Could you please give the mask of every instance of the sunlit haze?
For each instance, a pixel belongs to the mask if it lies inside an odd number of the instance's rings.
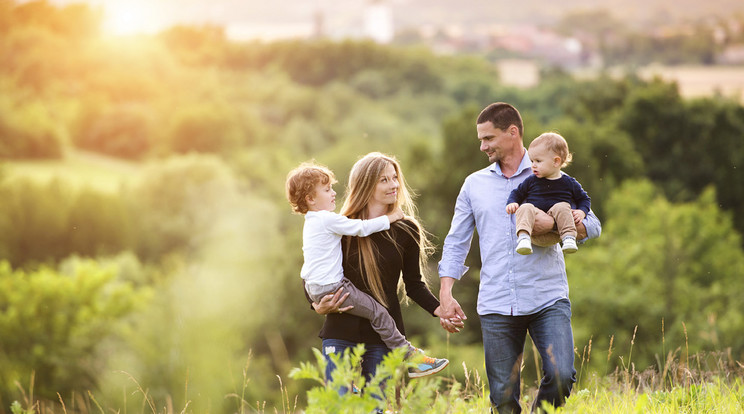
[[[138,0],[119,0],[115,1],[108,1],[104,6],[104,19],[103,28],[106,33],[114,35],[128,35],[149,33],[153,33],[164,29],[167,25],[162,19],[156,3],[148,1]]]

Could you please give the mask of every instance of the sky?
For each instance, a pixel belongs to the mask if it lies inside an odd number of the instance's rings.
[[[351,35],[362,25],[365,8],[374,2],[384,2],[392,7],[396,28],[415,25],[435,24],[439,25],[458,24],[468,26],[487,23],[543,23],[558,19],[567,13],[583,10],[607,9],[627,25],[652,19],[689,19],[711,14],[719,16],[738,11],[744,13],[744,2],[739,0],[635,0],[521,0],[515,3],[511,0],[131,0],[48,0],[55,4],[86,3],[103,9],[105,16],[105,31],[116,34],[153,33],[177,24],[217,24],[225,27],[228,36],[240,38],[257,37],[267,39],[289,36],[305,36],[313,32],[315,17],[322,14],[325,33],[332,37]]]
[[[104,14],[104,30],[110,33],[123,35],[143,33],[154,33],[177,24],[216,24],[225,27],[228,35],[233,34],[237,37],[247,38],[258,37],[268,39],[290,36],[306,36],[312,33],[316,16],[322,13],[326,26],[348,28],[358,26],[362,20],[362,11],[369,0],[274,0],[270,1],[224,0],[52,0],[55,4],[87,3],[94,7],[100,7]],[[391,3],[404,3],[409,0],[392,0]]]

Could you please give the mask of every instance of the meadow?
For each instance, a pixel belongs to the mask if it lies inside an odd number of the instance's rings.
[[[744,182],[744,108],[739,101],[721,96],[685,97],[677,83],[632,74],[583,78],[554,68],[538,68],[539,78],[515,87],[484,55],[439,55],[419,46],[380,45],[370,41],[321,39],[250,43],[230,40],[219,26],[177,26],[156,34],[116,37],[101,35],[99,14],[84,5],[57,6],[46,1],[0,2],[0,217],[0,412],[87,413],[219,413],[328,412],[371,409],[368,394],[341,396],[321,385],[315,351],[322,318],[310,309],[300,286],[302,216],[293,215],[284,195],[285,173],[303,161],[315,159],[337,172],[338,201],[342,200],[349,169],[366,152],[381,151],[397,157],[415,197],[420,219],[439,250],[449,229],[454,202],[466,176],[487,166],[473,127],[481,107],[498,100],[515,104],[524,117],[525,145],[542,131],[555,130],[568,138],[575,160],[565,171],[581,181],[603,226],[602,234],[567,259],[578,380],[566,412],[740,412],[744,330],[744,241],[744,187],[731,184]],[[405,412],[484,412],[488,406],[477,305],[480,265],[477,237],[466,263],[470,269],[454,290],[469,319],[466,330],[449,336],[431,316],[415,305],[403,309],[407,337],[433,354],[446,356],[453,362],[440,377],[398,382],[400,363],[390,362],[387,392],[400,391],[384,408]],[[525,349],[522,371],[525,408],[531,402],[541,374],[539,361],[529,344]],[[438,294],[437,249],[424,269],[434,295]],[[360,382],[350,362],[346,381]]]
[[[281,394],[281,401],[246,400],[252,378],[248,375],[249,359],[243,371],[239,389],[223,397],[232,402],[232,412],[241,414],[256,413],[353,413],[366,414],[380,409],[387,413],[409,413],[456,414],[488,412],[490,405],[488,387],[481,370],[462,364],[451,366],[447,371],[462,370],[462,381],[451,375],[432,376],[413,380],[407,378],[403,351],[394,351],[386,357],[375,376],[368,381],[362,376],[359,367],[363,346],[332,358],[337,367],[334,382],[327,383],[324,379],[326,361],[318,349],[314,349],[315,360],[302,362],[289,373],[289,379],[276,375],[276,385]],[[674,413],[703,414],[741,412],[744,408],[744,366],[726,353],[688,355],[686,350],[678,348],[657,362],[662,365],[637,371],[630,355],[618,356],[621,364],[611,372],[603,374],[583,370],[589,359],[601,357],[609,363],[613,353],[612,348],[592,356],[591,343],[577,354],[578,380],[571,395],[562,407],[542,406],[540,412],[551,413],[623,414],[628,413]],[[130,410],[104,405],[90,392],[66,400],[58,394],[60,404],[35,400],[32,377],[27,385],[17,383],[22,398],[13,402],[9,408],[12,414],[27,414],[131,412],[145,414],[171,414],[192,412],[193,400],[185,401],[181,407],[170,398],[157,402],[147,388],[126,372],[131,385],[126,391],[132,401],[139,401],[139,409]],[[520,384],[522,411],[529,412],[537,392],[537,384],[527,384],[523,379]],[[303,381],[313,384],[305,396],[293,395],[285,384],[290,381]],[[355,387],[364,391],[339,394],[339,387]]]
[[[729,413],[744,410],[744,366],[727,350],[691,354],[685,339],[684,343],[666,344],[663,329],[661,333],[661,354],[657,353],[653,365],[641,367],[632,359],[637,325],[625,349],[628,354],[619,354],[613,336],[607,349],[593,348],[592,339],[576,348],[577,383],[565,406],[558,409],[546,407],[547,413],[625,413],[632,412],[655,413]],[[348,394],[340,397],[335,390],[342,383],[326,384],[323,380],[324,361],[316,352],[315,360],[302,361],[290,370],[274,373],[272,383],[264,384],[282,397],[278,400],[247,400],[255,381],[266,381],[265,377],[252,378],[250,355],[233,386],[236,391],[223,396],[234,413],[284,413],[369,412],[372,408],[381,407],[390,412],[411,413],[463,413],[486,412],[489,406],[488,391],[479,346],[452,348],[447,334],[447,346],[437,345],[438,351],[452,359],[452,363],[441,376],[409,381],[401,368],[406,365],[395,354],[369,387],[380,386],[374,382],[388,377],[387,387],[378,392],[385,395],[384,404],[366,394]],[[147,385],[125,370],[116,373],[121,379],[120,386],[127,402],[122,406],[116,406],[91,392],[58,396],[58,401],[39,399],[34,395],[34,375],[16,383],[19,398],[8,408],[15,414],[134,412],[144,414],[167,414],[192,412],[192,406],[206,406],[197,393],[185,392],[181,405],[171,396],[159,397],[151,393]],[[135,185],[145,167],[144,163],[129,161],[72,149],[64,159],[9,162],[4,164],[4,173],[9,180],[28,178],[41,184],[60,179],[78,189],[92,188],[112,195],[123,187]],[[523,363],[522,396],[523,409],[529,410],[536,393],[539,361],[529,340]],[[344,383],[364,384],[353,355],[347,355],[339,363]],[[183,387],[189,388],[189,378],[182,378]]]

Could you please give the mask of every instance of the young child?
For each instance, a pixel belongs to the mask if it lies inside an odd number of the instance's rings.
[[[572,159],[566,140],[558,133],[543,133],[530,144],[528,151],[532,164],[533,174],[512,191],[507,201],[506,211],[509,215],[516,213],[516,228],[518,239],[516,250],[519,254],[527,255],[532,253],[531,235],[537,209],[544,211],[554,218],[562,243],[563,253],[575,253],[578,249],[576,242],[576,225],[584,219],[590,210],[590,198],[577,180],[561,171]]]
[[[416,348],[398,331],[394,321],[385,307],[373,298],[355,287],[343,274],[341,239],[343,235],[365,237],[373,233],[389,229],[392,223],[404,217],[402,210],[398,209],[390,214],[368,220],[350,219],[335,212],[335,192],[331,186],[336,182],[334,174],[327,167],[311,162],[306,162],[289,172],[286,182],[286,195],[294,212],[305,215],[305,223],[303,229],[303,246],[304,262],[300,275],[304,279],[306,293],[315,302],[319,302],[325,295],[336,292],[341,286],[349,295],[344,302],[344,306],[353,306],[347,313],[370,320],[371,325],[388,348],[407,347],[407,356],[431,360],[432,363],[409,369],[409,376],[413,378],[433,374],[445,368],[449,360],[426,357],[421,350]]]

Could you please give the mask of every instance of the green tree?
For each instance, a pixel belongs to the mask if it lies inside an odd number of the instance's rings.
[[[70,229],[68,225],[69,211],[74,199],[69,187],[61,181],[55,180],[47,184],[39,184],[27,179],[8,180],[0,183],[0,215],[0,259],[8,260],[12,266],[18,266],[42,262],[55,261],[67,256],[69,252],[65,242],[67,233]]]
[[[7,95],[0,97],[0,159],[56,158],[61,158],[65,139],[64,130],[53,119],[52,110],[40,102],[31,101],[26,103],[16,102]]]
[[[132,218],[125,200],[118,194],[111,195],[84,188],[79,192],[70,208],[66,247],[68,245],[69,253],[87,257],[95,257],[115,254],[132,249],[135,237],[132,231]]]
[[[716,193],[724,207],[733,209],[738,231],[744,230],[743,208],[744,194],[740,188],[730,184],[742,178],[742,142],[741,137],[744,132],[744,108],[738,103],[725,100],[708,98],[686,101],[680,97],[676,85],[668,84],[658,79],[631,90],[621,110],[617,115],[617,126],[633,139],[635,148],[642,157],[647,177],[660,186],[669,198],[682,201],[690,200],[711,184],[716,186]]]
[[[173,115],[170,128],[166,138],[170,152],[183,154],[191,152],[210,153],[228,153],[238,147],[241,141],[241,129],[236,113],[226,106],[202,104],[178,109]]]
[[[154,120],[151,109],[144,105],[123,104],[101,108],[90,108],[83,113],[78,123],[79,130],[74,140],[78,147],[117,157],[132,159],[140,159],[147,155],[153,146]]]
[[[139,257],[146,261],[152,261],[170,253],[182,253],[189,254],[202,245],[202,239],[211,227],[214,219],[212,215],[220,205],[235,197],[238,190],[237,184],[231,171],[218,157],[192,154],[186,156],[174,157],[149,165],[143,173],[141,183],[125,195],[130,201],[134,227],[138,236],[136,250]]]
[[[131,249],[136,240],[146,236],[133,233],[131,212],[126,200],[119,194],[109,194],[86,188],[76,189],[68,182],[57,179],[47,183],[38,183],[32,180],[8,178],[0,182],[0,227],[0,260],[7,260],[14,267],[29,267],[39,263],[56,263],[71,255],[91,257],[114,254]]]
[[[667,353],[682,350],[691,354],[700,351],[717,351],[725,347],[730,348],[735,360],[744,357],[744,341],[739,334],[744,327],[739,299],[744,292],[744,283],[740,276],[744,270],[744,255],[739,234],[734,230],[730,215],[720,210],[715,200],[715,192],[709,188],[696,200],[686,203],[672,204],[647,180],[625,182],[606,203],[607,217],[604,221],[602,237],[589,242],[577,255],[566,259],[570,285],[577,347],[585,346],[592,337],[595,353],[608,348],[609,338],[614,336],[614,355],[629,357],[633,345],[632,361],[622,361],[627,366],[632,362],[640,370],[655,363],[655,355],[665,359]],[[594,368],[605,368],[605,358],[594,356]],[[631,345],[632,335],[637,325],[637,335]]]

